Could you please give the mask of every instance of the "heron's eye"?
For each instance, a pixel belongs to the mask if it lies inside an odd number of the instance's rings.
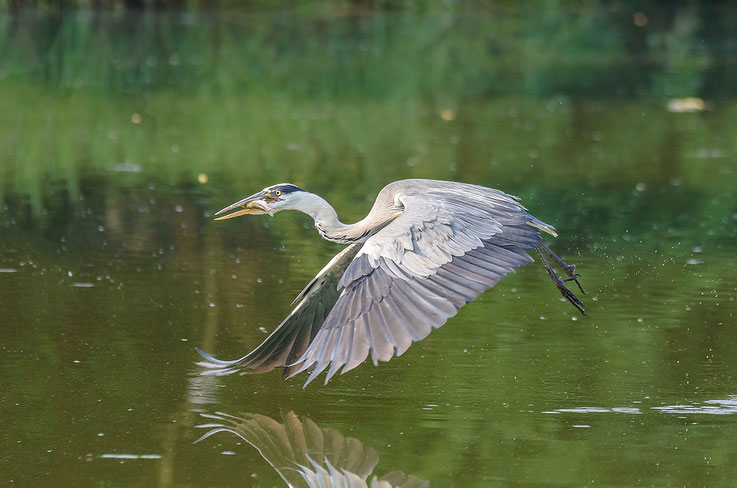
[[[276,190],[275,193],[276,196],[279,196],[283,193],[279,190]]]

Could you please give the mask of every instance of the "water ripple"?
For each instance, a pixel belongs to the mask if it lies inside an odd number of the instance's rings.
[[[615,407],[611,408],[599,407],[585,407],[563,408],[541,412],[548,414],[571,413],[613,413],[636,414],[643,414],[640,409],[632,407]]]
[[[697,414],[720,415],[727,415],[737,413],[737,396],[730,396],[726,399],[707,400],[702,403],[698,403],[687,405],[673,405],[653,407],[654,410],[664,413],[679,414]]]
[[[725,399],[720,399],[708,400],[698,403],[670,405],[651,407],[650,409],[661,413],[676,414],[696,414],[719,415],[727,415],[737,413],[737,396],[730,396]],[[584,414],[601,413],[642,414],[645,412],[635,407],[605,407],[583,406],[584,407],[563,408],[545,411],[541,412],[547,414],[574,413]]]

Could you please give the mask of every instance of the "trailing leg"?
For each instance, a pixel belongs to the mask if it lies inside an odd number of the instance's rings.
[[[580,274],[575,273],[576,266],[567,264],[559,257],[547,246],[541,242],[537,245],[556,262],[566,274],[568,278],[560,280],[565,283],[565,282],[574,281],[577,285],[582,293],[586,294],[580,283],[577,278],[580,277]]]
[[[539,243],[534,247],[552,280],[563,296],[565,298],[584,315],[586,315],[583,302],[570,290],[566,287],[564,283],[570,281],[575,281],[583,293],[585,293],[577,279],[579,275],[575,273],[575,265],[568,265],[559,258],[542,243]],[[549,254],[556,262],[560,266],[561,266],[569,277],[565,279],[559,278],[555,273],[543,252]]]

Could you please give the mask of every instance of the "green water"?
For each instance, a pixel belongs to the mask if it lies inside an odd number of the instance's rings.
[[[0,484],[20,486],[284,486],[278,475],[253,447],[225,431],[197,443],[206,414],[263,415],[282,423],[290,410],[378,452],[377,476],[396,469],[439,486],[732,486],[737,476],[737,117],[737,10],[687,6],[648,10],[647,26],[633,25],[633,12],[620,5],[572,12],[552,8],[416,14],[381,12],[353,14],[237,13],[44,14],[0,18]],[[401,357],[376,367],[367,363],[323,386],[317,382],[302,390],[303,377],[285,381],[278,375],[201,377],[196,346],[223,358],[238,357],[259,343],[285,316],[296,293],[342,247],[321,240],[307,217],[296,212],[213,223],[213,212],[272,183],[291,181],[328,198],[345,222],[361,219],[384,183],[407,177],[449,179],[497,187],[519,195],[533,214],[558,228],[560,238],[546,241],[582,274],[588,317],[582,317],[560,297],[538,262],[519,269]],[[706,110],[689,113],[674,111],[684,97],[700,97]]]

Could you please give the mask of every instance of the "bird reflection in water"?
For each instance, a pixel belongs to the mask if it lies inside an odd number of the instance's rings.
[[[236,435],[255,448],[290,487],[303,488],[319,487],[324,488],[428,488],[430,482],[395,470],[380,477],[375,475],[368,481],[379,461],[379,455],[373,448],[365,446],[357,439],[344,436],[335,429],[320,427],[307,417],[298,418],[292,410],[282,417],[283,423],[261,414],[248,414],[238,417],[222,413],[201,415],[216,422],[196,426],[210,430],[194,442],[199,442],[219,432],[228,432]]]
[[[394,182],[382,189],[368,215],[356,224],[346,225],[339,221],[335,210],[327,201],[292,184],[277,184],[218,211],[221,220],[248,214],[274,214],[282,210],[298,210],[311,216],[320,235],[327,240],[349,245],[328,263],[295,299],[299,304],[262,344],[240,359],[225,362],[198,350],[207,361],[199,364],[209,368],[208,374],[224,375],[238,371],[265,372],[280,366],[288,377],[311,369],[305,385],[327,369],[325,383],[340,370],[344,373],[358,366],[370,355],[375,364],[403,354],[413,342],[424,339],[432,330],[441,326],[460,309],[517,268],[533,261],[528,251],[536,252],[557,289],[583,315],[585,305],[565,284],[575,282],[583,293],[574,265],[567,264],[542,242],[541,233],[558,236],[554,228],[529,214],[516,198],[498,190],[464,183],[414,179]],[[547,257],[563,270],[566,277],[557,277]]]

